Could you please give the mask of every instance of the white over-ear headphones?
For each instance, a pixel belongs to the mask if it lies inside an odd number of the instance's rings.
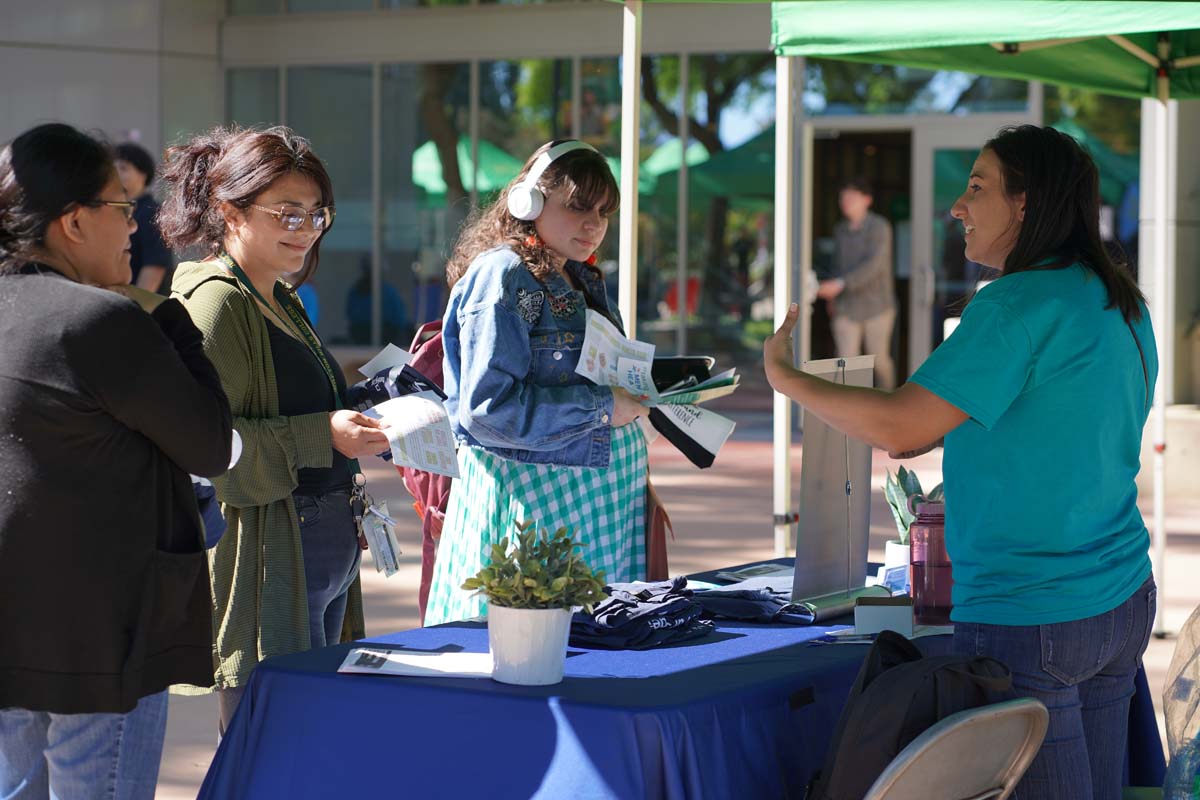
[[[543,209],[545,197],[537,185],[545,171],[555,160],[568,153],[578,150],[590,150],[598,153],[590,144],[577,140],[568,140],[552,147],[539,156],[524,179],[510,189],[507,200],[507,209],[512,216],[523,221],[533,221],[539,217]]]

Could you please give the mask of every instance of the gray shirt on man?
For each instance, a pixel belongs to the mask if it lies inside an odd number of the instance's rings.
[[[848,221],[842,220],[835,225],[836,256],[834,277],[841,278],[846,285],[835,301],[835,313],[856,321],[864,321],[894,308],[892,227],[886,219],[873,212],[868,212],[861,226],[856,230],[852,230]]]

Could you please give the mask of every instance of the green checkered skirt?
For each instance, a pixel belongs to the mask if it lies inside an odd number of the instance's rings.
[[[424,625],[432,625],[486,615],[486,600],[459,587],[488,563],[492,544],[515,532],[515,524],[535,519],[540,530],[569,526],[591,569],[605,571],[605,582],[624,582],[645,579],[645,496],[648,458],[644,435],[636,423],[612,429],[610,465],[603,469],[517,462],[475,447],[458,448],[459,479],[454,480],[439,545]]]

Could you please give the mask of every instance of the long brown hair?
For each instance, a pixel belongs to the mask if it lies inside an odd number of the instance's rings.
[[[1106,287],[1109,300],[1107,308],[1118,308],[1127,322],[1140,320],[1145,299],[1125,264],[1114,260],[1102,242],[1099,230],[1099,175],[1093,159],[1073,138],[1050,127],[1022,125],[1004,128],[983,146],[995,154],[1002,167],[1003,189],[1008,196],[1025,193],[1025,216],[1015,243],[1004,264],[1004,274],[1033,270],[1061,268],[1080,262],[1097,275]]]
[[[321,206],[334,206],[332,183],[324,165],[313,151],[309,142],[282,125],[264,129],[217,127],[167,151],[161,176],[168,193],[158,216],[158,223],[165,241],[174,248],[201,246],[214,255],[224,249],[225,225],[220,203],[227,202],[240,209],[246,209],[279,178],[289,174],[303,175],[313,181],[319,190]],[[304,283],[318,268],[320,243],[330,228],[326,228],[312,245],[292,289]]]
[[[481,253],[499,246],[508,246],[520,256],[532,274],[540,280],[544,280],[556,271],[552,255],[545,246],[526,244],[526,239],[535,233],[534,221],[521,221],[508,212],[507,197],[512,188],[524,180],[538,157],[551,148],[569,140],[555,140],[545,144],[532,154],[516,177],[507,185],[493,204],[470,218],[465,224],[446,268],[447,283],[451,288],[465,274],[472,261]],[[619,208],[620,200],[619,188],[606,159],[593,149],[578,149],[560,156],[547,167],[538,182],[538,187],[545,194],[564,186],[568,189],[568,202],[591,208],[600,203],[603,216],[609,216]]]

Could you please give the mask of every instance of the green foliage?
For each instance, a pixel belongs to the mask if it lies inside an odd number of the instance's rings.
[[[490,563],[462,584],[462,588],[484,594],[491,604],[513,608],[538,609],[582,607],[590,614],[594,604],[604,598],[604,571],[593,572],[577,551],[579,543],[572,540],[568,529],[562,526],[552,536],[546,531],[540,536],[533,523],[517,524],[517,533],[511,540],[507,537],[492,546]]]
[[[917,502],[944,502],[943,484],[939,483],[936,487],[926,494],[923,490],[916,473],[901,466],[895,477],[888,469],[884,489],[886,498],[896,523],[901,544],[908,544],[909,529],[915,517],[913,510]]]

